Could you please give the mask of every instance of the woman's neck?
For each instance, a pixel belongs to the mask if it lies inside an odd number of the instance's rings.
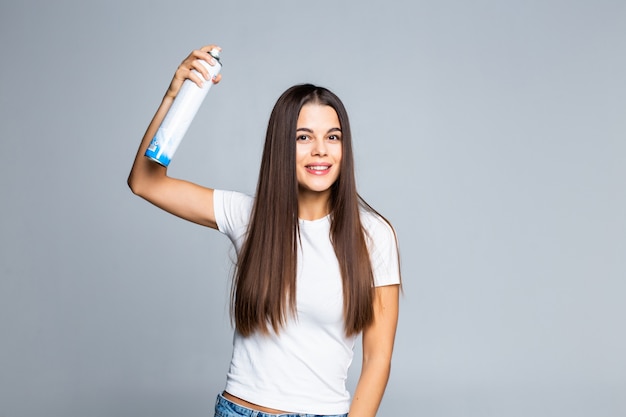
[[[298,217],[303,220],[316,220],[324,217],[329,214],[330,208],[329,201],[330,197],[330,193],[299,193],[298,198]]]

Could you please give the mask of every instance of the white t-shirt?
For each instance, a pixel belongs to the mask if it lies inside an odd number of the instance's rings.
[[[299,246],[296,284],[297,317],[289,320],[278,334],[263,335],[259,331],[245,338],[235,330],[233,354],[225,388],[230,394],[259,405],[291,412],[328,415],[348,413],[351,397],[346,388],[347,371],[352,361],[356,336],[346,336],[344,330],[342,281],[338,262],[330,238],[330,220],[328,216],[318,220],[310,221],[300,220],[301,245]],[[395,236],[390,226],[373,213],[361,211],[361,220],[370,237],[368,244],[376,286],[399,284],[400,280]],[[238,192],[215,190],[214,197],[215,216],[219,230],[230,238],[239,254],[246,233],[254,198]]]

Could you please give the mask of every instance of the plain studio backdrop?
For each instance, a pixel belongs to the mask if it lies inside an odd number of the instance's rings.
[[[395,224],[401,247],[404,287],[392,375],[378,416],[480,417],[523,416],[615,417],[626,415],[626,52],[626,4],[623,0],[439,1],[134,1],[23,1],[0,4],[0,134],[1,138],[0,185],[0,417],[211,416],[215,395],[223,389],[232,345],[227,303],[233,254],[227,237],[164,213],[130,193],[126,180],[137,146],[179,63],[193,49],[212,42],[223,46],[223,81],[212,89],[170,166],[170,174],[209,186],[254,193],[267,120],[275,100],[288,86],[307,81],[329,87],[344,100],[353,124],[360,194]],[[348,384],[354,388],[360,364],[359,346]]]

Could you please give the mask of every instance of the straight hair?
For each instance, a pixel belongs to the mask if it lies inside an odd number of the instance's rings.
[[[260,331],[267,334],[271,328],[277,334],[289,318],[296,315],[296,274],[299,237],[298,206],[298,186],[295,163],[297,121],[301,108],[307,104],[329,105],[336,111],[342,132],[342,157],[339,177],[331,187],[330,203],[330,237],[340,268],[342,280],[344,325],[347,336],[357,334],[373,322],[374,281],[365,232],[360,219],[360,209],[368,210],[383,218],[357,194],[351,133],[347,112],[341,100],[328,89],[310,84],[292,86],[280,96],[271,112],[266,135],[255,199],[245,240],[237,259],[231,293],[231,313],[236,329],[244,336]]]

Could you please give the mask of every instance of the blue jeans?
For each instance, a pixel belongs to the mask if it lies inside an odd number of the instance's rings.
[[[215,408],[215,417],[278,417],[276,416],[285,417],[347,417],[347,414],[327,416],[308,414],[271,414],[258,411],[233,403],[219,394],[217,397]]]

